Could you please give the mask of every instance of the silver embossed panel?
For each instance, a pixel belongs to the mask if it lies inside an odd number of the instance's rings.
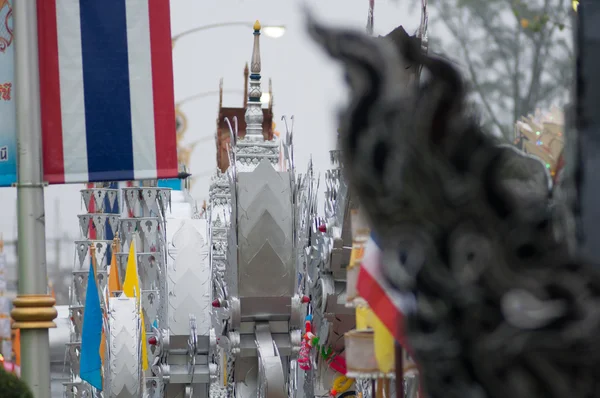
[[[238,249],[238,265],[239,297],[276,297],[293,295],[295,275],[293,252],[293,212],[290,176],[289,172],[277,172],[266,159],[263,159],[257,168],[252,172],[243,172],[238,174],[237,205]]]
[[[212,289],[206,219],[168,219],[167,224],[167,236],[169,243],[168,251],[169,311],[169,328],[172,336],[189,336],[189,316],[193,314],[196,318],[198,335],[207,336],[211,325],[210,312],[211,314]]]

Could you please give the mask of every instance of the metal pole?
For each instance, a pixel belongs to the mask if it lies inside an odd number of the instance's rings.
[[[238,26],[243,26],[252,27],[254,22],[246,22],[248,21],[241,22],[235,21],[237,22],[228,22],[209,24],[190,29],[173,36],[172,39],[173,42],[177,41],[181,37],[201,31],[217,28],[223,27]]]
[[[251,22],[225,22],[221,23],[217,23],[205,25],[190,29],[173,36],[172,39],[172,47],[174,47],[177,40],[184,36],[185,36],[202,31],[218,28],[236,26],[240,26],[253,27],[255,23]],[[276,28],[284,30],[287,28],[283,25],[266,25],[262,28]],[[268,33],[266,36],[270,36]],[[280,36],[274,36],[276,38]]]
[[[14,308],[11,314],[15,322],[13,327],[21,329],[21,377],[30,387],[35,398],[50,398],[50,362],[48,328],[56,326],[53,322],[57,315],[54,306],[54,299],[48,295],[44,208],[44,196],[42,180],[41,125],[39,67],[38,63],[37,2],[32,0],[14,0],[13,12],[15,39],[15,74],[17,123],[18,169],[17,197],[18,205],[18,295],[14,302]]]

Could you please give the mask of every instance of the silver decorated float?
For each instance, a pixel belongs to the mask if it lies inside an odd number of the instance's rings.
[[[213,304],[215,311],[213,318],[214,344],[211,348],[212,366],[218,371],[212,381],[211,396],[250,397],[288,397],[298,393],[298,370],[296,361],[300,346],[306,299],[299,292],[296,231],[297,221],[295,209],[298,187],[294,174],[291,131],[282,146],[276,137],[271,137],[263,131],[263,110],[261,104],[261,64],[259,46],[260,23],[254,25],[254,46],[250,70],[249,96],[245,112],[245,131],[240,133],[237,119],[229,120],[229,168],[224,172],[218,171],[211,186],[210,209],[212,264],[215,289]]]
[[[211,283],[206,219],[198,213],[187,191],[156,186],[157,182],[148,181],[139,186],[130,186],[119,189],[94,186],[81,191],[88,213],[79,216],[83,239],[76,242],[77,252],[70,309],[72,325],[71,341],[66,345],[71,367],[71,381],[65,385],[67,397],[101,396],[108,397],[207,397],[209,374],[208,358],[210,318]],[[103,388],[101,392],[81,380],[79,367],[85,298],[90,266],[93,261],[101,304],[103,309],[106,347],[103,369]],[[119,283],[123,283],[127,272],[132,242],[135,242],[135,265],[141,298],[138,305],[137,297],[128,297],[120,291],[109,292],[107,281],[111,270],[117,270]],[[142,345],[146,345],[147,363],[142,363]],[[112,268],[109,250],[115,252],[115,264]],[[122,214],[118,213],[119,196],[124,205]]]

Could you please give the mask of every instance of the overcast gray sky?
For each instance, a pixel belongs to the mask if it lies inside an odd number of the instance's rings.
[[[261,40],[263,87],[267,91],[269,77],[273,80],[274,108],[278,130],[285,131],[280,119],[282,115],[295,116],[295,150],[299,171],[303,173],[311,153],[317,170],[324,171],[329,165],[328,150],[332,148],[336,124],[336,110],[345,92],[339,68],[328,59],[310,40],[306,34],[300,0],[224,0],[212,1],[190,0],[171,0],[172,33],[176,34],[195,27],[219,22],[260,20],[264,24],[286,24],[286,35],[276,40],[262,35]],[[243,90],[243,67],[251,57],[253,37],[251,29],[239,26],[209,30],[182,38],[174,49],[173,58],[175,77],[175,97],[177,101],[199,93],[218,89],[219,79],[223,76],[225,90]],[[47,234],[50,238],[58,233],[79,236],[77,214],[83,213],[79,193],[81,184],[50,187],[46,189],[46,212]],[[306,0],[320,19],[364,29],[368,10],[368,0]],[[186,104],[182,108],[190,121],[186,139],[190,141],[214,135],[218,104],[218,98],[215,94]],[[419,0],[380,1],[376,2],[375,19],[375,33],[385,34],[400,24],[415,30],[419,22],[419,16],[409,13],[410,4]],[[16,239],[16,189],[3,187],[0,191],[0,233],[7,239]],[[191,163],[192,173],[205,174],[215,167],[215,141],[205,141],[196,147]],[[207,196],[209,175],[198,180],[193,190],[194,196],[200,200]],[[243,103],[241,94],[225,94],[224,104],[233,106]]]

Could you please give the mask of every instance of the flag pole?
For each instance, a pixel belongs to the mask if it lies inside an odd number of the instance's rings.
[[[33,0],[14,0],[13,15],[15,38],[15,77],[18,154],[17,158],[18,176],[17,188],[18,244],[18,294],[13,303],[14,307],[11,315],[15,322],[13,328],[20,329],[21,345],[21,377],[28,384],[35,398],[50,398],[50,362],[48,329],[56,326],[53,321],[56,317],[55,300],[48,293],[46,259],[44,197],[42,173],[40,88],[38,56],[37,13],[37,2]]]

